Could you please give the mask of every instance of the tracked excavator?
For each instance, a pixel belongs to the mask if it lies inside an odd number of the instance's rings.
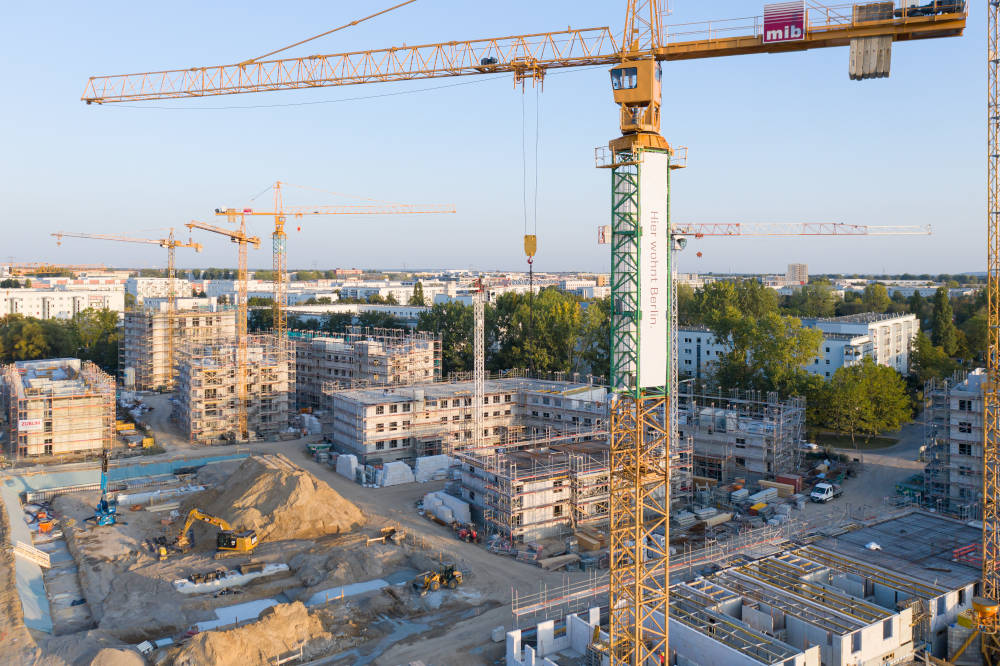
[[[189,535],[191,528],[196,521],[204,522],[219,528],[216,543],[216,559],[231,555],[250,554],[258,544],[257,533],[253,530],[236,532],[227,521],[221,518],[207,514],[196,508],[190,511],[182,530],[176,540],[175,545],[182,552],[188,550],[191,546]]]

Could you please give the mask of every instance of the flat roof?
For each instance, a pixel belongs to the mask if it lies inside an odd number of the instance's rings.
[[[372,405],[396,402],[410,402],[421,399],[417,396],[421,393],[424,400],[434,400],[473,395],[475,388],[474,381],[462,381],[453,383],[431,383],[402,387],[359,389],[352,389],[337,391],[339,397],[368,405]],[[485,394],[523,391],[553,394],[567,399],[598,400],[603,402],[607,391],[602,387],[580,383],[522,378],[507,378],[485,380]],[[601,395],[595,396],[595,392]]]
[[[957,589],[979,581],[981,577],[981,567],[965,561],[956,561],[953,554],[956,549],[980,543],[982,538],[981,528],[969,523],[920,510],[915,509],[908,513],[840,534],[828,536],[813,542],[820,549],[893,572],[937,588]],[[872,550],[866,546],[873,542],[879,546],[880,550]]]

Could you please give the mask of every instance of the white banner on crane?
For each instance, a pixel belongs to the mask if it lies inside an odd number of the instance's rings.
[[[669,156],[664,152],[642,151],[639,169],[640,258],[640,276],[639,283],[641,316],[639,324],[640,339],[639,350],[639,388],[664,387],[668,382],[668,347],[670,315],[668,282],[670,249],[668,243],[668,196]]]

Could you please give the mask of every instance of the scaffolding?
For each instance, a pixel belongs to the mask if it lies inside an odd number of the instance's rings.
[[[173,390],[175,386],[176,367],[170,367],[170,333],[174,339],[174,350],[189,342],[214,343],[231,339],[235,334],[235,310],[210,310],[188,309],[176,311],[172,316],[164,310],[155,310],[145,307],[126,311],[124,315],[122,341],[119,347],[119,371],[126,387],[135,390]]]
[[[296,401],[299,408],[322,408],[324,401],[324,393],[328,391],[370,387],[410,385],[441,380],[441,338],[433,333],[376,328],[350,328],[347,333],[333,334],[311,331],[290,331],[289,337],[296,349],[297,378]]]
[[[115,428],[115,380],[92,362],[65,358],[17,362],[3,367],[2,398],[8,417],[8,456],[17,459],[41,456],[60,456],[109,450],[113,447]]]
[[[238,399],[237,344],[232,340],[217,343],[189,342],[181,347],[177,356],[177,401],[175,405],[175,418],[192,443],[209,444],[237,439],[238,435],[235,424],[239,406]],[[251,439],[274,440],[287,430],[293,406],[292,394],[295,386],[295,367],[293,350],[271,335],[250,335],[247,341],[247,393],[246,416]]]
[[[727,484],[740,477],[749,482],[797,471],[800,463],[805,414],[805,401],[798,397],[782,401],[776,392],[763,393],[756,391],[733,390],[726,394],[695,393],[691,382],[684,382],[679,386],[677,432],[679,441],[691,437],[693,475],[710,478]]]

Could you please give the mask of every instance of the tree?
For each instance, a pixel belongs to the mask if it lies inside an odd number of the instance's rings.
[[[940,287],[935,293],[933,304],[932,327],[931,339],[934,344],[943,348],[948,355],[953,355],[956,350],[958,341],[957,332],[953,319],[953,313],[949,298],[947,289]]]
[[[420,313],[417,330],[432,332],[440,336],[442,344],[442,375],[446,377],[453,372],[472,370],[472,355],[473,309],[455,301],[443,304],[435,304],[431,310]]]
[[[492,369],[524,368],[540,372],[571,372],[576,360],[577,342],[581,320],[581,309],[578,301],[561,290],[547,287],[532,298],[529,294],[505,293],[496,298],[496,353],[489,362]]]
[[[17,314],[5,316],[0,322],[0,339],[4,353],[6,362],[44,358],[48,356],[49,347],[40,321]]]
[[[851,436],[852,445],[857,449],[856,435],[864,436],[866,442],[881,432],[897,430],[911,418],[912,413],[910,401],[902,377],[893,369],[876,363],[867,356],[859,365],[841,367],[835,372],[824,394],[826,425],[836,432]]]
[[[830,317],[834,315],[836,304],[836,299],[829,285],[820,283],[810,283],[793,292],[787,299],[786,308],[789,314],[801,317]]]
[[[701,324],[701,317],[697,305],[697,298],[695,290],[689,284],[677,284],[677,294],[678,324],[687,326]]]
[[[116,312],[106,309],[98,310],[89,308],[74,316],[72,323],[75,335],[75,341],[79,348],[79,358],[86,360],[91,360],[107,372],[113,375],[117,373],[118,365],[118,347],[120,340],[120,330],[118,326],[118,316]],[[72,334],[60,343],[58,334],[49,333],[50,346],[72,344]]]
[[[862,301],[866,312],[884,313],[889,307],[891,302],[885,285],[878,283],[867,284],[862,294]]]
[[[582,312],[581,330],[579,343],[580,351],[579,356],[580,366],[586,366],[586,371],[606,378],[610,378],[610,318],[611,296],[588,303]]]
[[[409,305],[420,306],[426,305],[426,303],[422,283],[418,280],[414,285],[412,297],[409,300]]]
[[[720,386],[731,388],[750,388],[760,390],[774,390],[787,394],[805,385],[803,366],[815,357],[822,339],[822,333],[818,330],[803,327],[797,318],[779,314],[775,292],[755,281],[727,282],[710,283],[699,293],[700,309],[705,323],[712,331],[716,339],[723,342],[727,350],[717,363],[715,378]]]
[[[322,330],[331,333],[345,333],[352,326],[354,318],[353,314],[349,313],[330,313],[324,317],[321,327]]]
[[[358,314],[358,322],[360,326],[372,328],[401,329],[407,329],[409,328],[404,321],[387,312],[371,311]]]
[[[985,313],[977,313],[963,323],[960,330],[965,336],[968,353],[968,360],[972,362],[977,362],[985,357],[987,342],[987,318]]]
[[[931,379],[943,379],[951,376],[957,368],[957,365],[940,346],[935,346],[932,341],[927,335],[920,331],[914,341],[910,360],[911,374],[918,384],[918,388],[923,386],[925,382]]]

